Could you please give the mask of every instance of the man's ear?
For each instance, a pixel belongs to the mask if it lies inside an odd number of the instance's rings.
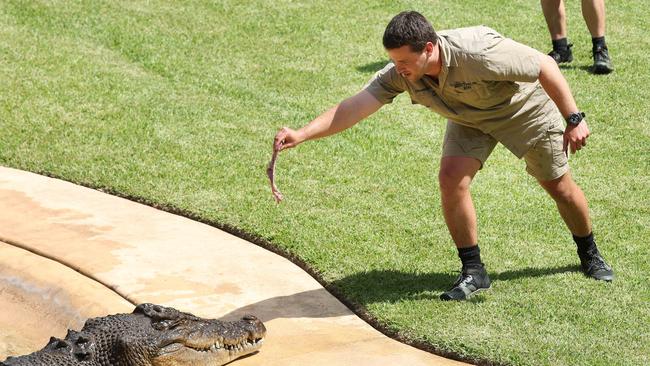
[[[429,55],[433,52],[434,46],[433,42],[427,42],[425,46],[425,50]]]

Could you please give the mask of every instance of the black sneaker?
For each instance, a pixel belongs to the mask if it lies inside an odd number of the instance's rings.
[[[608,74],[614,70],[609,56],[607,47],[605,46],[603,47],[598,47],[592,50],[593,54],[594,63],[591,70],[595,74]]]
[[[607,264],[604,259],[599,252],[597,248],[593,250],[589,251],[584,255],[579,255],[581,262],[581,266],[583,271],[586,276],[599,280],[610,282],[614,279],[614,273],[612,267]]]
[[[574,44],[568,44],[566,49],[556,49],[554,48],[548,55],[552,57],[556,62],[557,64],[564,63],[568,63],[572,61],[573,59],[571,48]]]
[[[483,266],[475,267],[463,268],[460,275],[454,283],[449,291],[445,292],[440,295],[440,300],[465,300],[480,292],[490,288],[490,280],[486,270]]]

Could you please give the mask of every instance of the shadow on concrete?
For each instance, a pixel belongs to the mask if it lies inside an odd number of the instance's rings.
[[[386,59],[378,61],[369,63],[364,65],[358,66],[356,68],[357,71],[364,73],[372,73],[376,72],[380,70],[390,62],[390,61]]]
[[[348,308],[337,300],[325,289],[319,289],[302,292],[291,295],[271,298],[237,309],[221,317],[222,320],[236,320],[247,314],[253,314],[264,322],[279,318],[324,318],[351,315],[352,313]]]

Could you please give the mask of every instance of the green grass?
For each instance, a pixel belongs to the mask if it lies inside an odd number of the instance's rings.
[[[437,176],[444,120],[402,97],[360,125],[337,136],[305,144],[280,156],[277,169],[278,185],[287,198],[280,206],[273,202],[265,173],[274,134],[283,125],[298,127],[343,98],[359,90],[387,59],[379,40],[387,21],[400,10],[417,9],[430,18],[437,29],[484,24],[545,52],[551,45],[538,2],[532,1],[239,1],[3,1],[0,7],[0,164],[46,174],[182,210],[210,222],[239,228],[301,258],[349,300],[366,308],[383,326],[409,340],[424,343],[441,352],[452,352],[469,359],[516,365],[638,365],[650,363],[650,263],[650,142],[648,50],[650,12],[643,0],[608,3],[608,38],[616,72],[607,76],[588,75],[591,43],[576,1],[568,3],[569,27],[576,60],[563,70],[582,109],[587,112],[592,134],[587,149],[571,158],[573,173],[590,201],[597,241],[616,271],[617,280],[610,284],[587,280],[578,270],[574,246],[550,199],[524,171],[524,164],[499,146],[473,184],[483,257],[494,280],[493,289],[470,303],[442,303],[436,297],[451,283],[460,264],[441,215]]]

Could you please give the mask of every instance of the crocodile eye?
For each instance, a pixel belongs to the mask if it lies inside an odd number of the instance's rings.
[[[169,320],[171,319],[166,319],[164,320],[163,320],[152,322],[152,327],[157,330],[161,331],[166,330],[170,330],[175,328],[179,325],[179,321]]]
[[[167,329],[169,325],[166,320],[161,320],[163,321],[153,322],[152,321],[151,325],[153,328],[153,329],[162,331]]]
[[[167,329],[170,330],[176,329],[176,328],[185,323],[180,319],[173,320],[169,319],[171,320],[167,320]]]

